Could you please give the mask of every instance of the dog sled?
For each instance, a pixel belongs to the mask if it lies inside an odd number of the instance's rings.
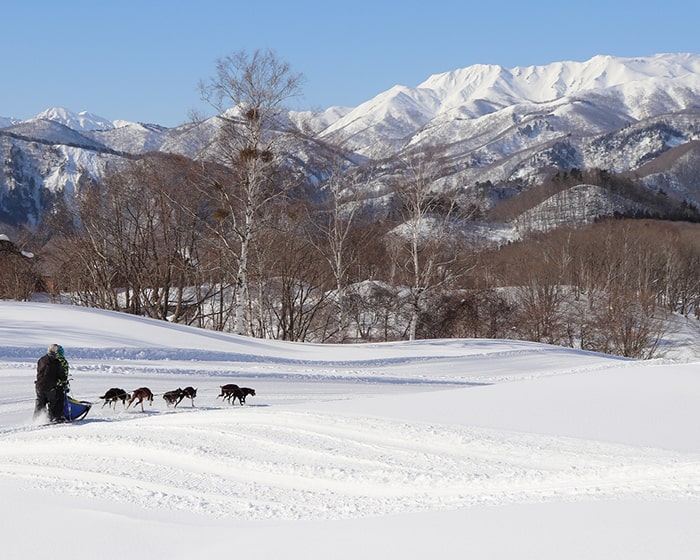
[[[64,403],[64,420],[70,422],[83,419],[88,413],[93,403],[86,401],[81,401],[74,398],[67,394],[66,393]]]

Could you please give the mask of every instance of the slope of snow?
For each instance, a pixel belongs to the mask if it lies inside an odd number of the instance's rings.
[[[327,128],[339,119],[352,110],[352,108],[336,106],[320,111],[291,111],[289,115],[290,119],[300,130],[307,131],[307,130],[313,134],[317,134]]]
[[[129,121],[117,121],[114,128],[103,130],[97,130],[86,134],[100,142],[111,149],[121,152],[133,154],[140,154],[159,150],[168,135],[168,129],[152,125],[146,125],[128,122]]]
[[[44,188],[52,192],[65,193],[69,198],[76,193],[82,178],[86,176],[97,177],[102,175],[105,164],[103,157],[83,149],[58,144],[55,148],[55,156],[61,160],[61,166],[50,168],[50,172],[44,179]]]
[[[35,303],[0,302],[0,496],[2,500],[3,554],[7,558],[74,557],[77,549],[107,558],[168,556],[174,558],[204,557],[231,551],[247,558],[422,558],[427,554],[444,558],[657,558],[692,559],[700,555],[700,540],[695,521],[700,513],[700,378],[696,365],[640,362],[524,342],[487,340],[441,340],[355,346],[311,345],[255,340],[102,311]],[[70,425],[45,426],[31,423],[35,363],[52,341],[63,345],[71,365],[73,395],[96,403],[84,421]],[[130,390],[147,385],[157,394],[154,403],[143,408],[103,407],[98,397],[111,386]],[[219,400],[219,386],[231,382],[257,389],[242,407]],[[168,409],[161,396],[164,391],[188,385],[199,388],[195,403]]]
[[[23,121],[6,129],[9,132],[18,136],[24,137],[22,141],[27,142],[37,141],[43,144],[54,145],[64,145],[77,146],[90,150],[98,151],[105,150],[105,146],[89,138],[85,135],[62,124],[54,121],[43,119],[35,119],[33,120]]]
[[[591,223],[603,216],[612,216],[617,212],[623,213],[634,205],[631,201],[596,185],[586,184],[579,185],[566,189],[548,198],[532,208],[521,213],[515,221],[516,227],[522,232],[531,231],[548,231],[564,225],[575,226]]]
[[[400,140],[407,137],[432,119],[439,104],[439,100],[431,90],[411,88],[403,86],[395,86],[389,90],[364,103],[337,120],[324,131],[325,135],[340,135],[346,138],[352,137],[369,129],[375,134],[381,136],[384,141],[390,141]]]

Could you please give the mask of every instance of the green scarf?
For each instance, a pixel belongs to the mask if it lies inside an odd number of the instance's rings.
[[[61,364],[63,371],[63,375],[58,381],[58,386],[68,385],[69,371],[69,365],[67,361],[63,355],[58,354],[56,357]]]

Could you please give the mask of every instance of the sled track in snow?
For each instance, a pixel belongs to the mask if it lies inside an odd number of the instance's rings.
[[[263,407],[241,407],[234,410],[188,410],[186,414],[129,415],[129,421],[102,420],[48,429],[13,429],[0,432],[0,478],[11,479],[23,487],[45,489],[60,487],[65,494],[126,502],[139,507],[183,511],[224,518],[253,519],[336,519],[455,508],[479,504],[527,503],[551,500],[614,499],[633,497],[700,499],[700,456],[569,438],[451,426],[403,422],[373,418],[280,410]]]

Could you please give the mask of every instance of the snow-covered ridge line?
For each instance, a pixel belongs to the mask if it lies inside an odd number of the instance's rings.
[[[416,87],[397,85],[355,108],[331,107],[318,112],[304,111],[291,112],[295,120],[318,119],[325,122],[324,129],[340,119],[357,120],[360,114],[388,101],[402,100],[425,114],[426,119],[434,118],[438,113],[483,101],[492,109],[496,105],[502,106],[525,102],[543,103],[566,97],[575,97],[585,92],[622,87],[636,88],[643,83],[652,90],[659,86],[658,82],[681,82],[696,89],[700,88],[700,55],[689,53],[660,53],[651,56],[625,57],[598,55],[586,61],[561,61],[548,64],[507,68],[497,64],[477,64],[447,72],[432,75]],[[51,107],[41,112],[34,118],[54,121],[77,131],[104,131],[138,124],[119,119],[113,121],[86,111],[75,112],[63,107]],[[0,117],[0,127],[22,122],[12,118]]]
[[[479,64],[449,72],[433,75],[417,87],[439,92],[441,98],[451,100],[454,105],[469,99],[481,98],[485,99],[496,98],[542,103],[565,97],[572,97],[588,91],[601,90],[662,79],[667,80],[688,79],[697,84],[700,80],[700,56],[688,53],[674,54],[660,54],[644,57],[619,57],[598,55],[584,62],[566,61],[534,66],[506,68],[499,65],[487,65]]]
[[[613,92],[617,103],[624,105],[624,111],[640,114],[645,105],[638,102],[640,98],[655,96],[657,91],[671,90],[670,85],[700,93],[700,55],[683,54],[662,54],[646,57],[628,58],[598,55],[584,62],[564,61],[541,66],[507,68],[497,65],[477,64],[464,68],[431,76],[417,87],[397,86],[380,94],[357,107],[342,117],[327,130],[332,133],[345,129],[354,129],[352,123],[364,123],[365,127],[380,122],[392,114],[421,116],[414,124],[406,120],[406,129],[419,127],[443,114],[464,118],[477,118],[511,106],[528,103],[543,104],[566,98],[573,100],[579,97],[586,98],[589,94],[606,91]]]

